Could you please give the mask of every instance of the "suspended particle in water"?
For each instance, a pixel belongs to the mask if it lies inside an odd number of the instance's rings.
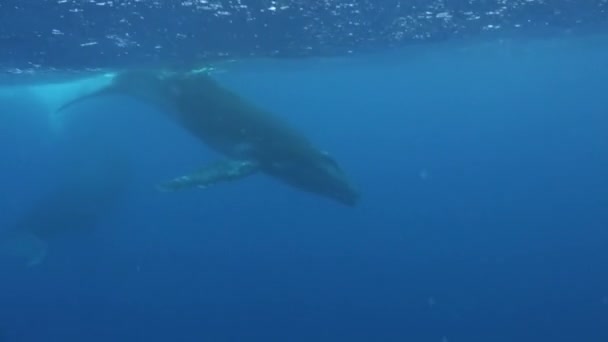
[[[424,181],[428,180],[429,176],[430,176],[429,172],[425,169],[423,169],[419,171],[419,178]]]

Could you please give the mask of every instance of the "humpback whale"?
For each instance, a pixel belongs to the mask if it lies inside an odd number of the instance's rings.
[[[43,261],[53,240],[70,234],[90,232],[117,208],[134,181],[129,151],[125,150],[124,141],[112,131],[105,131],[105,123],[115,125],[117,120],[102,113],[84,116],[74,116],[70,122],[62,122],[61,136],[52,137],[52,128],[45,125],[40,116],[51,102],[46,103],[34,92],[26,91],[8,102],[0,100],[2,129],[5,133],[16,132],[2,136],[4,157],[10,160],[20,155],[28,156],[28,164],[13,170],[8,166],[0,172],[9,192],[7,200],[11,199],[10,191],[18,191],[20,185],[29,185],[31,190],[24,190],[34,196],[29,199],[29,208],[17,211],[19,217],[0,226],[0,256],[25,262],[31,266],[39,264]],[[51,180],[52,186],[30,186],[38,184],[40,179]],[[62,99],[48,96],[48,100],[57,103]],[[20,120],[2,120],[17,116]],[[60,96],[73,97],[68,92]],[[68,85],[63,85],[60,89],[69,89]],[[79,86],[73,90],[82,91]],[[5,216],[12,217],[7,211]],[[20,175],[13,180],[15,174]],[[52,151],[52,156],[46,156]]]
[[[120,154],[102,154],[97,151],[80,157],[68,165],[72,170],[50,191],[46,193],[25,212],[14,227],[0,235],[0,254],[24,260],[30,267],[42,262],[46,258],[49,241],[65,233],[90,230],[99,223],[108,212],[112,211],[127,190],[132,176],[129,164]]]
[[[204,71],[131,70],[114,74],[109,82],[105,81],[99,89],[69,101],[59,108],[60,112],[88,98],[111,94],[126,95],[153,105],[169,115],[172,119],[212,149],[223,155],[226,159],[208,164],[201,169],[159,185],[159,189],[167,191],[209,186],[220,182],[237,180],[259,172],[264,173],[300,190],[328,198],[348,206],[354,206],[358,201],[358,193],[336,161],[325,152],[315,147],[309,140],[278,117],[254,105],[222,85]]]

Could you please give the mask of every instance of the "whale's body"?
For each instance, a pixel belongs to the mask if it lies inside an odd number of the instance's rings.
[[[87,163],[76,162],[71,166],[75,169],[69,176],[62,180],[50,191],[46,193],[27,210],[12,229],[0,234],[0,253],[23,259],[31,266],[41,263],[46,258],[48,241],[56,237],[71,232],[88,231],[97,225],[115,206],[122,198],[127,189],[132,175],[127,164],[121,159],[113,155],[102,157],[100,153],[95,153],[92,165],[82,165]]]
[[[253,105],[238,95],[222,86],[207,74],[202,72],[175,72],[160,70],[145,70],[119,73],[112,76],[109,82],[99,84],[99,89],[75,98],[64,105],[59,110],[91,97],[107,94],[127,95],[154,105],[169,115],[184,128],[211,148],[228,158],[225,162],[212,164],[188,176],[181,177],[164,185],[165,189],[199,186],[203,187],[220,181],[238,179],[260,171],[301,190],[320,195],[350,206],[357,204],[358,194],[337,163],[326,153],[313,146],[309,140],[278,117]],[[234,168],[235,162],[248,164],[245,168]]]

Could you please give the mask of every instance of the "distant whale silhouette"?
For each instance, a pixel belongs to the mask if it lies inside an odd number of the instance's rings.
[[[99,89],[69,101],[57,110],[61,111],[88,98],[109,94],[121,94],[130,96],[151,104],[170,114],[173,119],[207,145],[228,158],[207,165],[194,173],[176,178],[163,184],[158,188],[168,191],[196,187],[203,187],[221,182],[239,179],[258,172],[263,172],[301,190],[329,198],[349,206],[354,206],[358,200],[358,193],[348,180],[340,166],[326,153],[316,148],[303,136],[277,117],[251,104],[233,92],[223,87],[206,73],[197,71],[179,72],[160,70],[143,70],[118,73],[100,83]]]
[[[70,232],[87,231],[93,229],[107,214],[111,212],[126,192],[133,175],[128,162],[118,153],[100,153],[96,151],[87,155],[88,161],[82,155],[78,160],[74,160],[65,166],[72,170],[50,191],[46,193],[27,210],[20,218],[15,227],[0,234],[0,254],[10,256],[25,260],[30,267],[39,264],[46,258],[49,240]]]

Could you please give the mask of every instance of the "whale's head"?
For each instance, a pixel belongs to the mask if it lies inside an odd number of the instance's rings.
[[[274,163],[265,171],[268,173],[302,190],[329,198],[348,206],[355,206],[359,198],[359,194],[337,162],[325,152],[320,152],[315,154],[314,158],[305,158]]]

